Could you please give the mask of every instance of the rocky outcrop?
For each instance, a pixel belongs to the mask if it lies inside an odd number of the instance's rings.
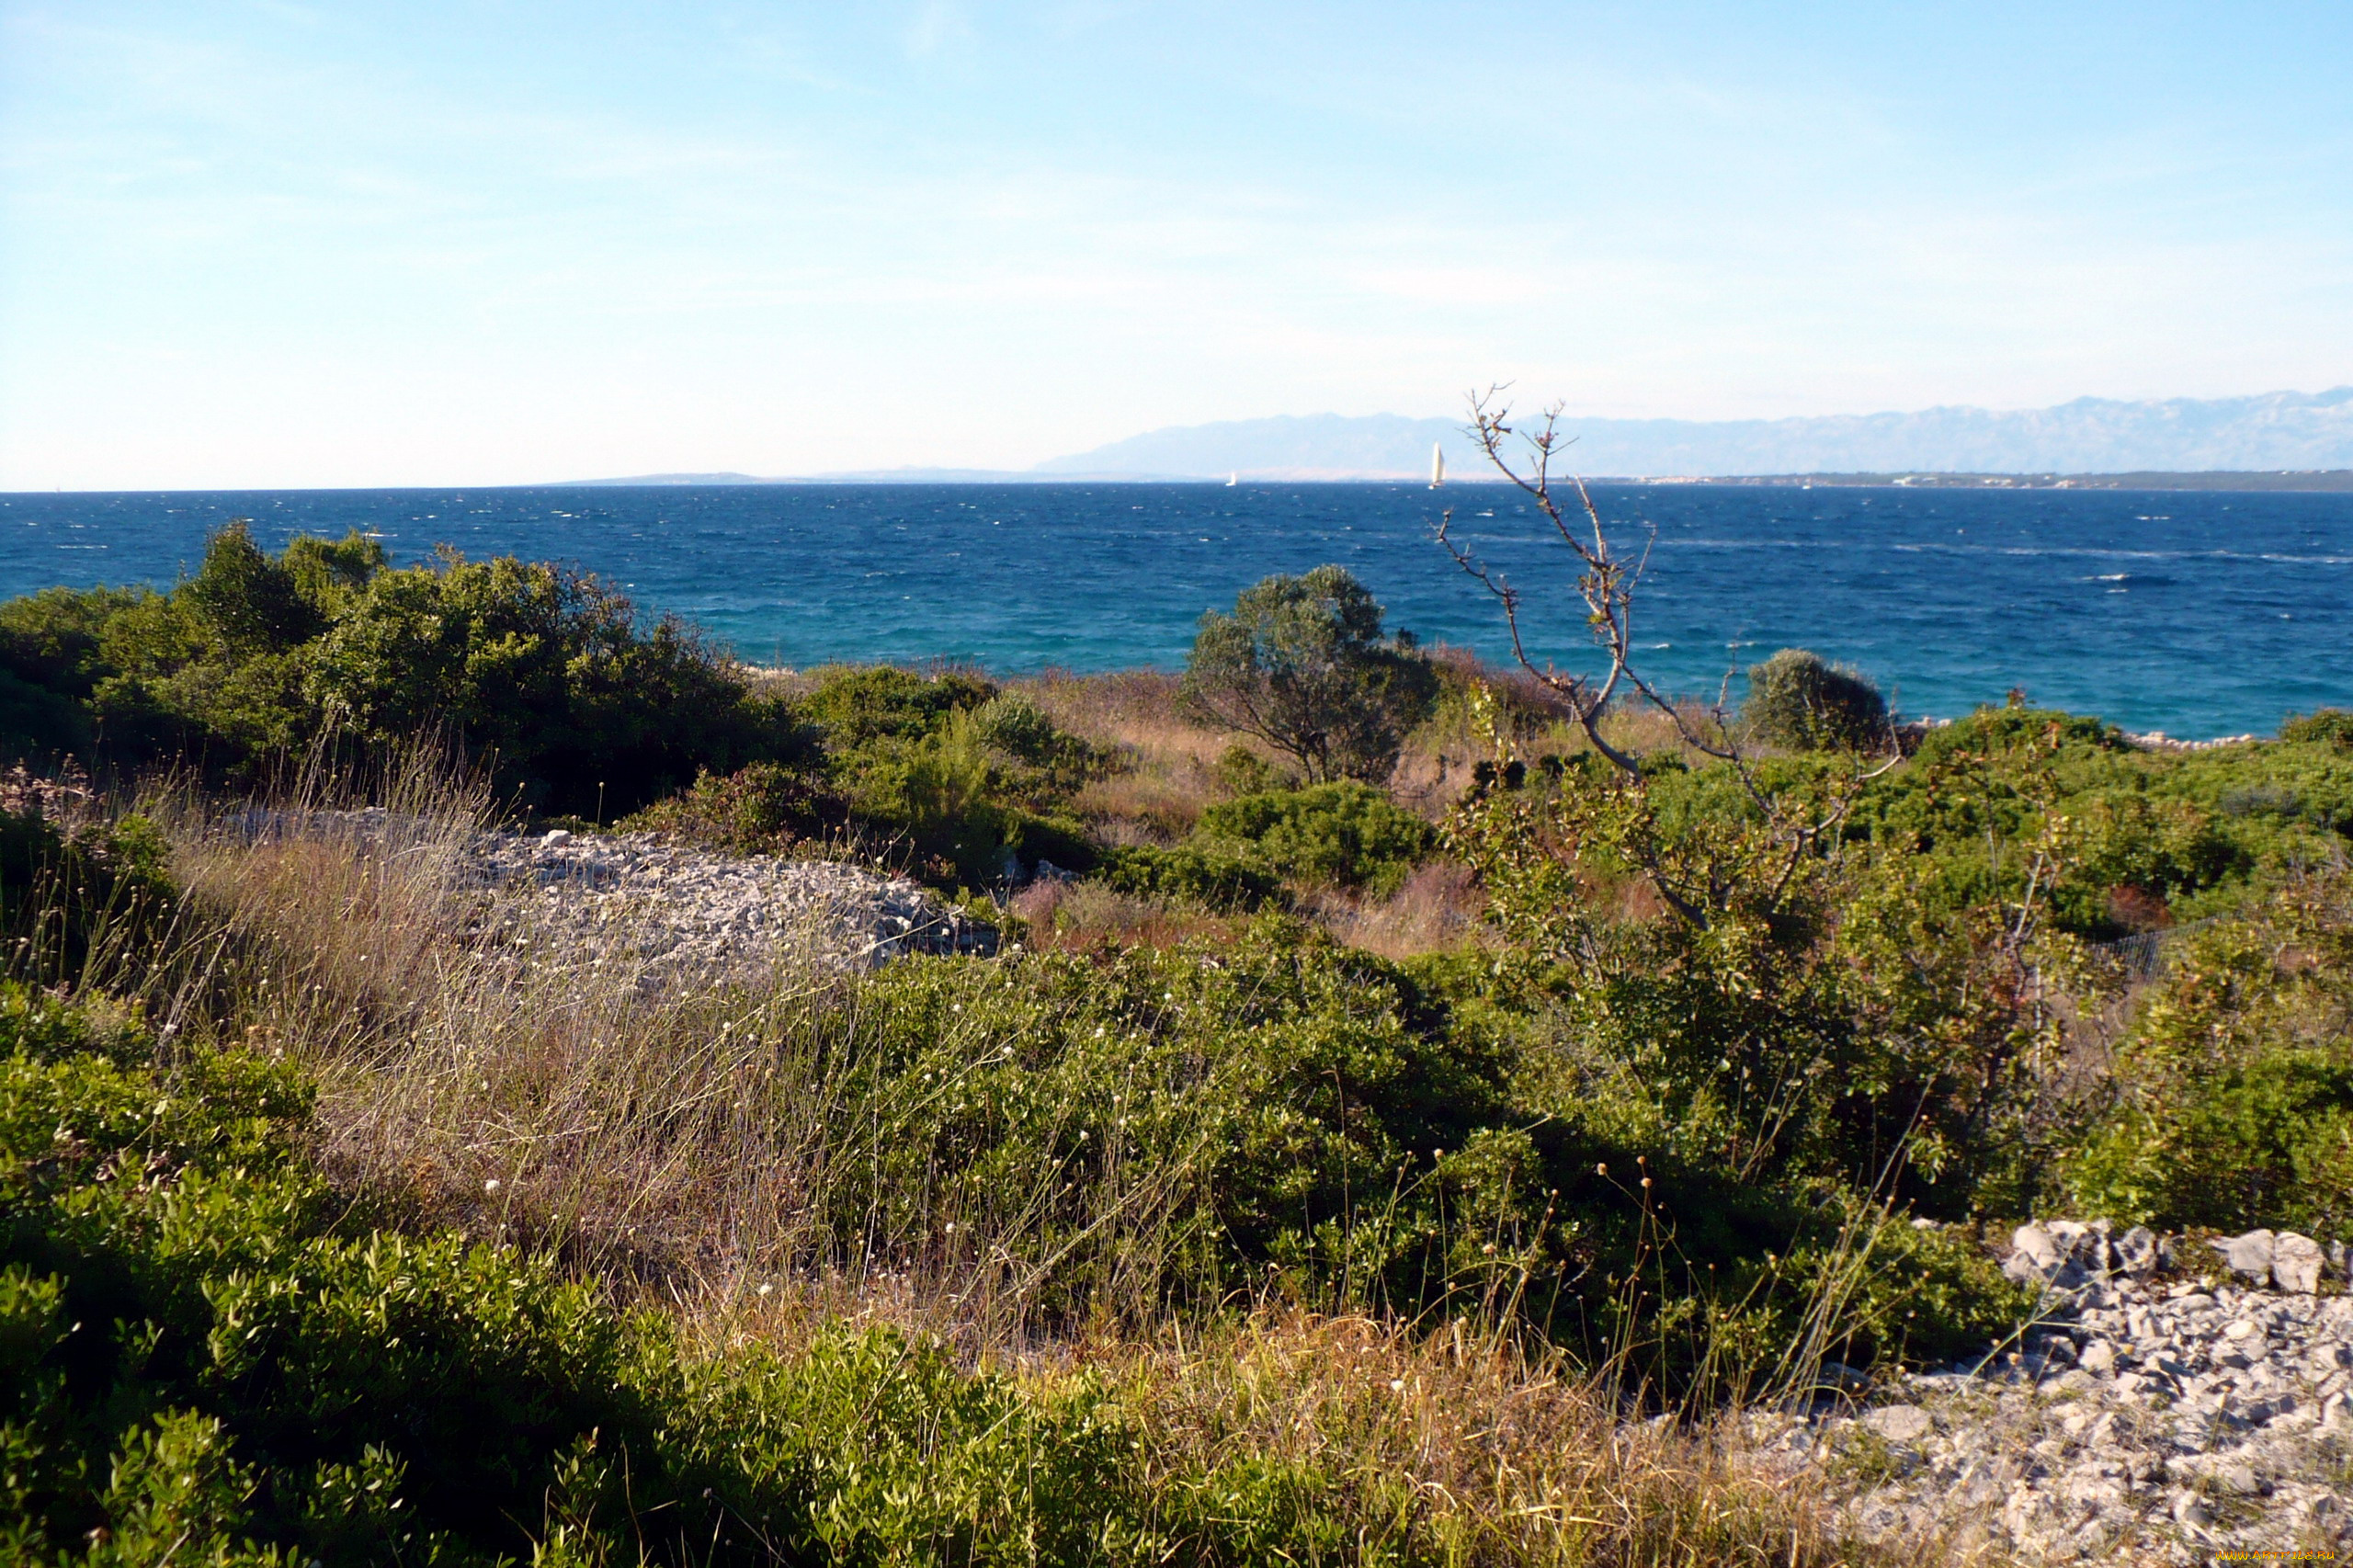
[[[2004,1267],[2013,1278],[2047,1285],[2043,1319],[2017,1341],[1961,1364],[1883,1381],[1868,1395],[1808,1413],[1749,1417],[1765,1451],[1823,1471],[1843,1495],[1851,1527],[1867,1538],[2040,1562],[2205,1562],[2222,1551],[2353,1549],[2346,1476],[2353,1471],[2353,1296],[2347,1295],[2347,1250],[2291,1233],[2257,1232],[2196,1244],[2094,1222],[2048,1221],[2018,1228]],[[2202,1262],[2212,1273],[2158,1284],[2159,1269]]]

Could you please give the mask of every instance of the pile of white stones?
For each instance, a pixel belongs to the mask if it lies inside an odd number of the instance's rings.
[[[2353,1534],[2353,1306],[2345,1246],[2268,1231],[2198,1244],[2135,1230],[2115,1237],[2105,1223],[2052,1222],[2018,1229],[2006,1267],[2049,1287],[2040,1321],[2016,1343],[1963,1364],[1917,1375],[1813,1415],[1752,1417],[1764,1449],[1823,1470],[1844,1497],[1850,1524],[1865,1537],[2042,1562],[2117,1561],[2194,1563],[2232,1550],[2346,1551]],[[2209,1274],[2160,1284],[2159,1274],[2204,1266]]]
[[[716,855],[673,846],[651,835],[581,835],[557,830],[536,835],[494,833],[477,835],[471,857],[474,877],[494,893],[476,934],[520,950],[549,949],[574,961],[631,966],[646,984],[763,983],[785,964],[838,970],[871,968],[903,955],[992,952],[995,934],[912,881],[841,862]]]
[[[420,870],[453,896],[471,940],[517,959],[623,973],[649,992],[710,983],[764,984],[787,968],[838,971],[872,968],[906,954],[991,953],[996,934],[913,881],[851,864],[767,857],[730,857],[677,846],[652,835],[477,832],[448,820],[382,810],[289,812],[254,807],[222,817],[216,829],[247,843],[297,839],[337,844],[387,866],[415,858]]]

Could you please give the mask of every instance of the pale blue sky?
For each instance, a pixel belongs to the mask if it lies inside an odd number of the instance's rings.
[[[2353,5],[1972,4],[876,4],[0,0],[0,488],[501,483],[686,468],[783,472],[915,463],[1017,466],[1165,425],[1290,412],[1452,414],[1467,385],[1502,379],[1592,415],[1722,417],[2321,388],[2353,377]]]

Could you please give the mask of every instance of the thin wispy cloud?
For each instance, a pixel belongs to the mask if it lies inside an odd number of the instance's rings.
[[[2019,407],[2078,395],[2217,394],[2352,381],[2353,112],[2335,86],[2353,27],[2337,12],[2279,10],[2173,45],[2142,32],[1722,5],[1570,8],[1536,19],[1503,5],[1170,7],[1122,5],[786,8],[715,0],[597,11],[543,5],[1,5],[0,485],[488,481],[616,468],[803,471],[898,460],[876,407],[937,426],[939,461],[1010,467],[1177,422],[1290,411],[1450,413],[1462,387],[1507,375],[1589,414],[1767,415],[1968,402]]]

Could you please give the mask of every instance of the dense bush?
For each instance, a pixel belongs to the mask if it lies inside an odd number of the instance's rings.
[[[2323,744],[2340,751],[2353,751],[2353,710],[2336,708],[2322,708],[2308,715],[2292,716],[2281,724],[2279,733],[2282,741]]]
[[[872,838],[896,841],[926,874],[942,882],[978,886],[1021,880],[1043,859],[1069,871],[1091,869],[1096,858],[1082,831],[1061,812],[1069,796],[1102,764],[1094,748],[1058,729],[1028,700],[1000,693],[992,684],[953,672],[931,676],[883,666],[828,669],[793,706],[820,747],[824,778]]]
[[[1252,912],[1282,898],[1279,879],[1244,858],[1186,846],[1171,848],[1150,846],[1116,847],[1103,852],[1097,878],[1117,892],[1198,905],[1215,912]]]
[[[1279,876],[1304,883],[1363,889],[1381,896],[1392,892],[1435,846],[1437,835],[1430,825],[1393,804],[1384,793],[1359,783],[1346,780],[1293,790],[1273,790],[1211,805],[1202,812],[1195,840],[1203,848],[1255,861]]]
[[[1826,1278],[1849,1269],[1858,1292],[1838,1350],[1850,1358],[1952,1347],[2003,1323],[2013,1295],[1962,1248],[1880,1229],[1834,1192],[1750,1180],[1677,1155],[1643,1128],[1613,1125],[1580,1095],[1553,1093],[1545,1040],[1489,1006],[1451,1006],[1438,986],[1279,919],[1220,948],[1022,959],[991,968],[905,964],[882,972],[865,990],[870,1073],[889,1108],[872,1111],[872,1144],[850,1150],[834,1201],[842,1232],[935,1259],[1017,1231],[1051,1267],[1068,1313],[1165,1310],[1169,1291],[1197,1306],[1267,1286],[1321,1306],[1492,1311],[1512,1301],[1535,1324],[1596,1358],[1618,1352],[1680,1383],[1718,1352],[1739,1348],[1745,1372]]]
[[[2279,1227],[2333,1236],[2353,1232],[2353,885],[2342,871],[2288,884],[2250,910],[2177,940],[2159,985],[2142,1005],[2119,1048],[2101,1111],[2066,1163],[2066,1190],[2082,1210],[2164,1226]]]
[[[782,854],[799,844],[841,833],[850,822],[847,803],[807,771],[772,763],[755,763],[729,776],[700,773],[692,786],[615,824],[619,831],[654,833],[692,846],[727,855]]]
[[[308,1092],[286,1062],[236,1053],[184,1053],[165,1065],[139,1021],[0,986],[0,1551],[12,1561],[100,1565],[167,1562],[926,1562],[1055,1564],[1313,1560],[1340,1532],[1352,1498],[1310,1463],[1246,1452],[1160,1455],[1103,1381],[1079,1376],[1048,1389],[960,1369],[947,1351],[887,1332],[828,1332],[796,1354],[688,1355],[656,1319],[619,1316],[540,1261],[445,1233],[415,1238],[371,1229],[306,1165]],[[1383,1524],[1403,1561],[1420,1561],[1411,1509]]]
[[[1392,772],[1406,734],[1427,713],[1438,689],[1437,678],[1408,636],[1383,639],[1381,608],[1345,568],[1325,564],[1302,576],[1270,576],[1238,596],[1233,614],[1204,614],[1188,659],[1182,690],[1196,714],[1213,725],[1252,735],[1296,761],[1310,784],[1341,778],[1384,780]]]
[[[680,621],[642,622],[630,601],[589,575],[508,558],[470,562],[447,551],[430,565],[390,570],[380,546],[355,534],[339,542],[301,538],[272,558],[235,522],[213,536],[199,571],[172,591],[53,590],[0,608],[0,656],[16,686],[0,686],[0,718],[17,721],[0,743],[23,756],[86,745],[119,767],[196,759],[218,778],[253,780],[281,756],[328,738],[376,749],[440,733],[494,765],[500,785],[535,810],[627,812],[691,780],[700,767],[727,772],[747,762],[792,756],[797,737],[777,706],[756,699]]]
[[[1783,649],[1748,671],[1748,690],[1741,710],[1743,722],[1752,733],[1769,744],[1799,749],[1863,750],[1887,745],[1890,733],[1886,701],[1873,684],[1848,666],[1829,665],[1809,650]]]

